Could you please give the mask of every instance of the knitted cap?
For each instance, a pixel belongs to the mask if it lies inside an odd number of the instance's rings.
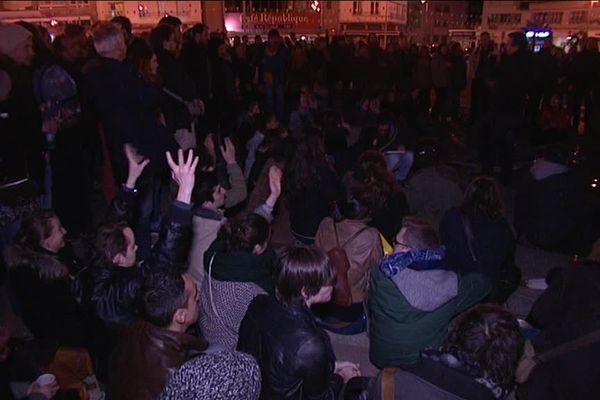
[[[0,24],[0,54],[7,54],[9,53],[20,45],[24,43],[27,39],[31,37],[32,35],[28,30],[19,25],[15,24]]]
[[[201,355],[183,364],[173,375],[169,381],[160,398],[162,400],[199,400],[203,399],[220,400],[258,400],[261,388],[259,367],[254,358],[246,354],[238,352],[221,352],[219,353]]]

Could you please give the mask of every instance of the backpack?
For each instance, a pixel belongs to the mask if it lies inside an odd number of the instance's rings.
[[[336,242],[336,246],[330,250],[327,253],[337,274],[337,278],[332,297],[332,303],[341,306],[349,306],[353,304],[350,286],[348,280],[348,272],[350,268],[350,264],[344,247],[358,237],[361,233],[370,228],[367,226],[363,227],[353,234],[347,241],[340,245],[336,221],[332,221]]]

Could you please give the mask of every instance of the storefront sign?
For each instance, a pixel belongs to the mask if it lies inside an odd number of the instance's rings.
[[[317,12],[250,12],[245,14],[237,13],[226,13],[226,25],[228,30],[233,31],[259,31],[273,29],[277,29],[288,30],[296,32],[314,32],[320,30],[321,20],[321,15]]]

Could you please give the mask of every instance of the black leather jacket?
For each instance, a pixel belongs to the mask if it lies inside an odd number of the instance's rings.
[[[334,374],[335,358],[328,335],[318,327],[312,313],[304,304],[300,305],[283,306],[272,297],[267,295],[260,295],[252,301],[241,324],[237,349],[255,357],[261,369],[262,379],[261,399],[273,399],[316,400],[335,399],[341,387],[341,378]]]
[[[158,271],[171,270],[184,273],[191,240],[191,205],[175,202],[172,207],[168,220],[161,228],[158,240],[152,250],[151,258],[131,268],[123,268],[112,265],[106,266],[95,266],[88,269],[89,274],[84,285],[84,301],[86,306],[112,330],[120,331],[136,319],[139,315],[138,311],[140,290],[147,276]],[[135,194],[122,189],[113,205],[113,214],[124,215],[130,211],[135,199]]]

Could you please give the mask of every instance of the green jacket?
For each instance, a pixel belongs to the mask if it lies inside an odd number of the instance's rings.
[[[370,348],[370,358],[372,363],[379,368],[399,366],[403,364],[415,363],[419,357],[420,351],[427,347],[437,347],[441,345],[446,337],[448,326],[453,317],[475,304],[486,296],[490,289],[490,285],[486,277],[480,274],[470,274],[459,278],[457,295],[432,311],[424,311],[417,308],[410,303],[391,278],[386,277],[378,266],[372,269],[368,302],[369,306]],[[419,289],[421,274],[432,271],[416,271],[410,270],[406,279],[410,279],[408,286]],[[424,297],[432,295],[424,287],[422,292]]]

